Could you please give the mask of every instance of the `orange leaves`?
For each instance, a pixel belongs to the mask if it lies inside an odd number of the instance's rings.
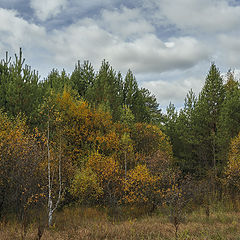
[[[99,147],[99,149],[103,152],[108,155],[115,152],[119,150],[119,146],[120,142],[119,143],[119,138],[115,132],[111,130],[106,134],[102,136],[97,136],[96,139],[98,143]]]
[[[87,168],[88,167],[93,170],[96,174],[100,182],[102,183],[105,181],[117,181],[119,178],[120,174],[120,170],[119,165],[115,160],[113,157],[106,157],[98,153],[96,153],[89,157],[87,164]]]
[[[25,123],[25,121],[18,117],[14,120],[10,120],[7,116],[0,112],[0,143],[1,141],[0,150],[0,182],[2,189],[9,189],[2,194],[4,194],[3,198],[8,203],[5,203],[13,207],[20,202],[21,206],[16,206],[16,209],[26,208],[31,202],[39,203],[39,198],[44,199],[43,195],[44,191],[41,186],[44,186],[44,177],[45,143],[40,133],[36,129],[34,134],[30,133]]]
[[[103,111],[103,108],[94,109],[89,106],[85,101],[76,99],[65,89],[63,93],[54,98],[52,103],[54,106],[51,113],[54,118],[52,122],[53,130],[53,141],[57,142],[59,137],[59,132],[61,132],[62,142],[62,155],[71,162],[72,168],[78,168],[73,178],[71,174],[68,174],[68,182],[72,184],[70,188],[73,196],[82,199],[89,197],[105,200],[106,198],[110,202],[119,201],[123,196],[125,202],[148,202],[155,195],[159,195],[161,191],[157,186],[157,182],[160,181],[160,175],[150,170],[155,169],[160,169],[159,161],[168,163],[172,155],[172,150],[166,135],[156,126],[150,124],[140,123],[136,123],[134,126],[120,123],[113,123],[110,114]],[[140,165],[136,166],[137,162],[147,165]],[[154,161],[149,160],[154,156]]]
[[[155,189],[155,186],[158,180],[158,178],[157,177],[152,175],[146,166],[147,165],[138,165],[132,170],[128,172],[127,177],[127,178],[123,180],[124,191],[124,195],[123,200],[128,203],[144,203],[148,202],[151,198],[152,194],[156,194],[159,193],[158,189]]]
[[[111,118],[110,114],[97,110],[91,109],[85,101],[81,100],[77,100],[72,97],[65,89],[62,96],[58,96],[56,104],[59,106],[59,110],[63,123],[64,133],[65,139],[67,143],[66,153],[75,163],[79,164],[82,160],[84,158],[89,155],[90,152],[98,150],[100,152],[106,155],[110,155],[114,152],[118,150],[119,140],[114,128]]]

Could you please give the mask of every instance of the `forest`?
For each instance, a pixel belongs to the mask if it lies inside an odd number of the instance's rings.
[[[155,97],[148,89],[140,88],[132,71],[121,73],[113,69],[108,61],[103,60],[100,69],[96,71],[89,61],[77,62],[72,73],[53,69],[45,79],[40,79],[38,72],[26,65],[21,48],[13,59],[6,52],[6,57],[0,61],[0,239],[43,239],[238,239],[240,218],[236,215],[239,210],[240,170],[240,91],[239,82],[231,70],[223,77],[215,63],[210,64],[210,69],[206,71],[205,83],[198,96],[190,89],[184,101],[184,106],[178,111],[171,102],[164,113],[161,109]],[[230,221],[231,225],[222,226],[224,233],[220,236],[216,227],[215,232],[192,233],[192,226],[187,228],[193,212],[199,212],[195,219],[200,219],[209,226],[215,224],[216,208],[227,209],[222,216],[221,224]],[[147,236],[140,229],[157,223],[167,229],[145,230]],[[72,232],[62,238],[56,236],[64,229],[65,223]],[[95,223],[83,222],[84,216],[96,220]],[[149,217],[148,223],[141,223],[143,216]],[[88,232],[80,232],[79,226],[83,228]],[[225,235],[230,228],[232,236]],[[11,230],[11,226],[17,226],[18,230]],[[87,228],[90,223],[92,229]],[[111,230],[107,230],[111,223]]]

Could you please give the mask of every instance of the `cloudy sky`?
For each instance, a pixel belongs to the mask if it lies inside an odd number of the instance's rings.
[[[240,68],[240,0],[234,0],[121,0],[0,0],[0,57],[4,58],[6,50],[13,56],[22,47],[26,62],[39,72],[42,78],[46,77],[52,68],[64,69],[71,73],[77,60],[89,60],[97,71],[103,59],[110,62],[114,69],[125,74],[129,68],[133,71],[140,86],[148,88],[156,97],[162,108],[166,107],[170,101],[179,107],[183,104],[184,96],[192,88],[197,94],[202,87],[211,62],[215,62],[222,73],[226,72],[229,68],[234,69],[237,74]]]

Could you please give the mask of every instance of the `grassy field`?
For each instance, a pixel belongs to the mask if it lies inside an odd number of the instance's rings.
[[[125,239],[139,240],[144,239],[148,240],[153,239],[161,239],[165,240],[176,239],[174,226],[171,222],[167,214],[160,211],[152,216],[145,215],[137,218],[130,216],[127,211],[116,218],[110,217],[111,213],[103,209],[99,210],[95,208],[67,208],[55,214],[55,224],[51,229],[45,228],[44,232],[41,239],[47,240],[84,239],[94,239],[98,240],[109,239],[118,239],[127,240]],[[212,209],[212,213],[208,219],[203,209],[200,209],[185,216],[184,220],[180,225],[177,239],[191,240],[198,239],[204,240],[207,239],[217,240],[232,239],[240,239],[240,212],[226,211],[216,209]],[[25,239],[37,239],[37,225],[33,223],[28,226],[24,237],[21,225],[16,222],[7,223],[3,221],[0,224],[0,240]]]

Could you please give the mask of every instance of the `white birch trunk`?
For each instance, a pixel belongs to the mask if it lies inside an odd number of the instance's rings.
[[[51,165],[50,146],[50,122],[50,117],[48,112],[48,114],[47,138],[47,142],[48,160],[48,225],[49,227],[52,226],[53,214],[54,212],[57,208],[61,198],[62,187],[61,170],[61,135],[60,138],[60,150],[58,166],[59,174],[59,189],[57,202],[56,203],[54,208],[53,206],[52,195],[52,191],[53,179],[51,179]]]

